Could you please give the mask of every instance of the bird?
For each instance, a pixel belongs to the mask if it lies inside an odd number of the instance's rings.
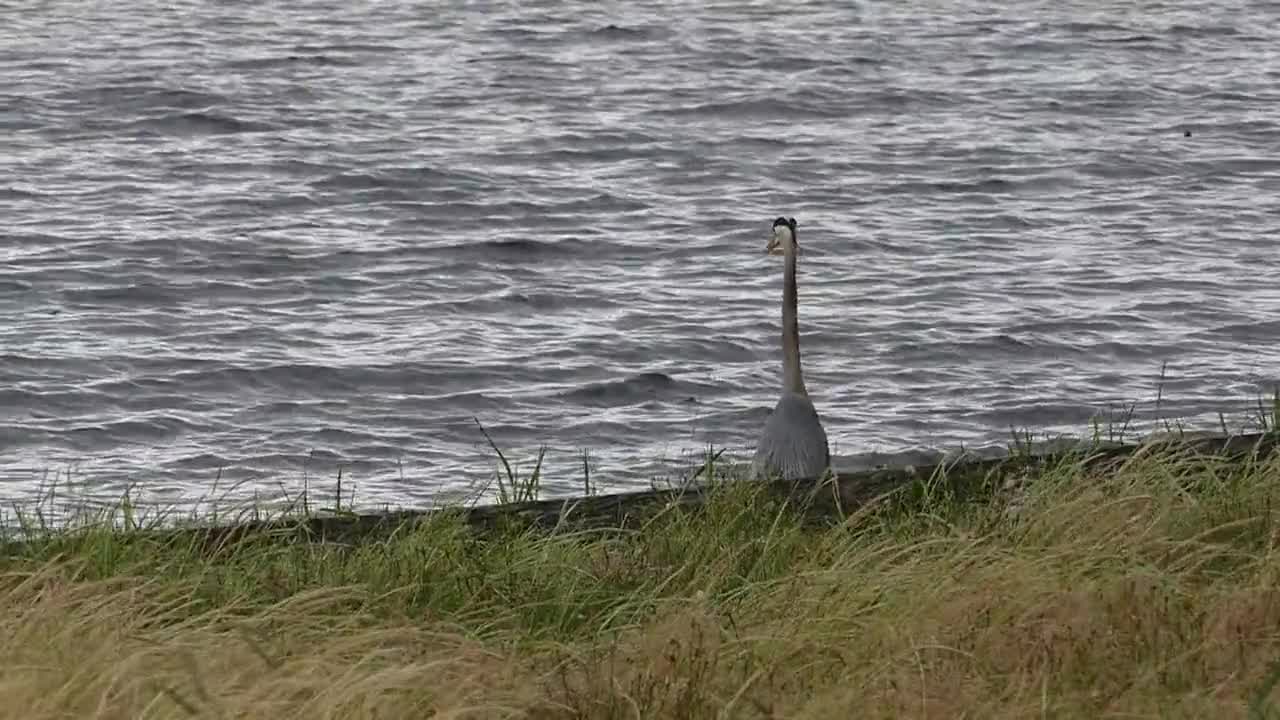
[[[752,462],[752,473],[756,478],[769,479],[780,477],[788,481],[822,478],[830,464],[830,452],[825,430],[804,383],[801,368],[797,314],[796,266],[799,252],[796,218],[779,217],[773,222],[772,231],[765,252],[769,255],[782,255],[784,259],[782,313],[783,382],[781,395],[763,427]]]

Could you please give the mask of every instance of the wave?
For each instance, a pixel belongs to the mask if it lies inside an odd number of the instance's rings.
[[[355,67],[361,64],[358,60],[331,54],[321,53],[303,53],[297,54],[239,59],[228,61],[225,65],[228,69],[244,71],[271,70],[296,66],[335,67]]]
[[[665,373],[657,372],[644,372],[621,380],[591,383],[566,392],[560,396],[564,399],[578,404],[593,407],[622,407],[636,405],[656,400],[691,400],[689,392],[691,385],[677,381]]]
[[[74,103],[95,106],[117,113],[121,111],[166,110],[179,110],[202,111],[230,103],[228,96],[206,90],[172,87],[159,83],[155,79],[145,76],[134,76],[106,85],[65,91],[56,95],[57,99]]]
[[[285,126],[259,121],[241,119],[228,114],[210,111],[174,113],[135,121],[127,127],[133,130],[161,135],[194,136],[267,132],[281,129]]]
[[[155,306],[174,306],[182,304],[185,298],[178,288],[167,285],[148,283],[107,286],[92,288],[75,288],[62,291],[62,296],[65,302],[75,305],[87,306],[118,305],[155,307]]]

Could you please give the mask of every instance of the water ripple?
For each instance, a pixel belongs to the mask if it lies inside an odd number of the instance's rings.
[[[679,8],[650,0],[608,10],[589,4],[506,3],[422,9],[402,4],[280,6],[135,4],[108,12],[60,2],[13,14],[0,30],[0,129],[6,134],[0,202],[6,221],[0,267],[0,494],[30,498],[52,470],[73,469],[91,491],[112,497],[130,483],[170,502],[209,494],[215,481],[266,494],[341,471],[367,505],[427,502],[486,479],[492,459],[474,421],[520,458],[546,443],[549,491],[577,491],[583,450],[610,488],[642,485],[706,443],[747,451],[778,390],[778,262],[763,255],[763,232],[777,213],[798,217],[804,234],[801,289],[806,374],[837,453],[860,465],[1006,441],[1011,425],[1066,432],[1137,407],[1143,422],[1174,413],[1214,428],[1221,410],[1240,421],[1277,380],[1280,255],[1272,252],[1280,221],[1275,22],[1260,3],[1022,3],[1014,10],[954,0],[935,6],[725,3]]]

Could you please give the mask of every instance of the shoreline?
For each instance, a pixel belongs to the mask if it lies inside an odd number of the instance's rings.
[[[321,543],[352,543],[382,538],[442,516],[459,516],[464,526],[481,533],[512,527],[541,530],[566,529],[577,530],[636,527],[656,513],[675,506],[692,509],[703,505],[713,488],[724,483],[744,482],[759,483],[768,496],[800,505],[805,516],[815,521],[831,520],[870,504],[886,501],[927,483],[955,497],[968,497],[998,483],[1009,489],[1009,478],[1032,473],[1058,463],[1072,462],[1093,473],[1106,464],[1146,451],[1174,450],[1228,458],[1257,457],[1280,447],[1280,433],[1273,431],[1231,435],[1203,432],[1162,432],[1128,443],[1104,440],[1058,440],[1045,442],[1039,450],[1023,450],[996,457],[960,452],[927,465],[888,466],[869,469],[840,470],[824,479],[753,481],[740,479],[746,464],[703,465],[694,474],[695,479],[709,468],[719,476],[713,482],[695,481],[685,486],[479,504],[463,504],[366,512],[306,510],[296,515],[289,511],[276,518],[218,522],[187,521],[168,527],[136,528],[108,528],[112,531],[172,543],[191,542],[206,548],[223,546],[253,537],[270,536]],[[40,528],[44,537],[103,527],[92,524]],[[31,537],[0,541],[0,548],[12,552],[31,541]]]

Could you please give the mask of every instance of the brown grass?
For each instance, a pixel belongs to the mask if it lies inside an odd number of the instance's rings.
[[[1272,509],[1280,478],[1280,457],[1253,466],[1171,456],[1135,458],[1114,474],[1096,478],[1069,464],[1038,477],[1012,513],[1007,499],[951,500],[866,513],[828,528],[806,528],[795,515],[742,486],[729,487],[702,513],[669,513],[639,532],[471,537],[449,520],[366,545],[343,548],[257,543],[218,557],[96,529],[38,541],[3,561],[0,594],[0,717],[24,718],[703,718],[1205,718],[1270,717],[1274,665],[1280,657],[1280,561]]]

